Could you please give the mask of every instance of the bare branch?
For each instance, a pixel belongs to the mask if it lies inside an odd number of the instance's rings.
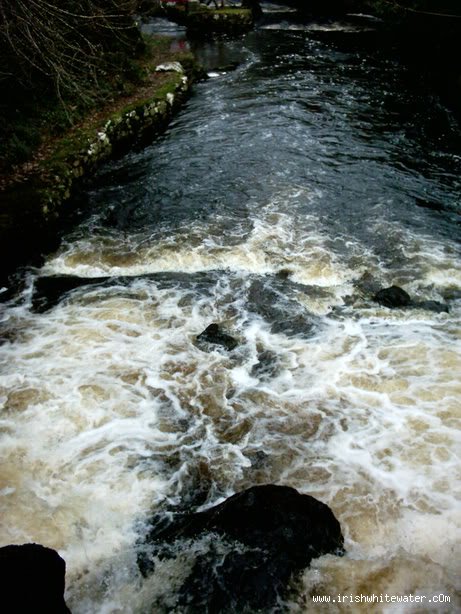
[[[13,76],[19,82],[30,80],[34,72],[40,73],[53,82],[58,99],[64,100],[68,93],[85,99],[86,85],[90,79],[95,81],[99,73],[106,68],[109,54],[123,49],[132,53],[136,40],[132,16],[137,6],[137,0],[0,0],[0,77]]]

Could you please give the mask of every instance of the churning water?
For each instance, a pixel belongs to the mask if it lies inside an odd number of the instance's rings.
[[[201,48],[201,58],[215,69],[213,78],[201,84],[166,134],[151,146],[104,167],[89,195],[90,213],[37,272],[20,299],[5,306],[0,385],[1,416],[0,531],[2,544],[35,541],[57,549],[67,561],[67,600],[74,614],[174,611],[175,591],[191,563],[184,557],[161,564],[153,577],[143,581],[136,566],[136,542],[153,510],[210,505],[245,487],[265,483],[288,484],[329,504],[340,521],[346,538],[347,556],[317,558],[295,589],[289,611],[364,612],[363,604],[312,604],[311,595],[449,595],[451,602],[406,608],[405,612],[456,611],[459,601],[460,537],[461,260],[459,250],[460,132],[436,97],[388,51],[364,49],[346,39],[313,37],[312,29],[272,25],[235,42],[219,42]],[[394,284],[401,285],[416,299],[448,303],[449,314],[420,309],[390,310],[371,301],[374,290]],[[33,306],[36,279],[54,275],[81,277],[79,286],[36,310]],[[205,350],[194,343],[197,333],[216,321],[240,342],[235,351]],[[405,611],[378,603],[367,611]]]

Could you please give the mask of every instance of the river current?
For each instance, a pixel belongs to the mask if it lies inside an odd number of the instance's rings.
[[[196,52],[211,71],[165,133],[149,146],[104,166],[87,195],[87,213],[40,269],[31,270],[21,297],[3,305],[0,389],[0,535],[2,544],[34,541],[57,549],[67,562],[67,601],[74,614],[174,612],[175,592],[191,563],[185,556],[159,564],[153,577],[143,580],[136,565],[136,543],[153,511],[205,507],[253,484],[288,484],[329,504],[342,525],[347,553],[345,557],[325,556],[315,560],[302,576],[287,607],[290,612],[364,612],[363,604],[338,603],[337,595],[447,595],[451,602],[413,606],[367,605],[366,612],[456,612],[461,606],[459,587],[461,553],[460,483],[461,263],[459,238],[461,135],[456,122],[421,78],[399,62],[391,50],[361,44],[357,24],[312,24],[275,20],[241,39],[204,44]],[[449,313],[419,308],[390,310],[371,301],[375,290],[394,284],[401,286],[416,300],[446,303]],[[38,309],[33,307],[37,279],[65,274],[80,278],[79,286]],[[194,338],[214,321],[239,341],[235,351],[199,347]],[[332,596],[336,603],[312,604],[312,595]]]

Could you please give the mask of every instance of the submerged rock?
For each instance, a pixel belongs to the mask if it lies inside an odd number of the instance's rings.
[[[271,333],[276,334],[280,333],[293,337],[299,336],[306,337],[312,336],[315,330],[316,318],[310,313],[298,302],[289,296],[289,289],[285,283],[286,279],[279,279],[253,280],[248,292],[247,305],[248,310],[261,316],[271,325]]]
[[[237,340],[228,334],[222,331],[221,327],[216,323],[212,323],[201,333],[195,338],[200,345],[205,344],[219,345],[229,351],[233,350],[238,344]]]
[[[374,295],[373,300],[384,306],[391,308],[396,308],[409,306],[411,302],[411,299],[408,293],[401,288],[394,285],[390,287],[383,289],[379,291]]]
[[[301,494],[287,486],[265,485],[250,488],[203,512],[176,515],[170,520],[156,523],[146,540],[143,553],[138,558],[140,569],[145,576],[155,568],[154,559],[182,557],[186,549],[190,552],[197,552],[190,572],[179,591],[178,604],[184,611],[217,612],[243,612],[271,608],[287,595],[289,583],[293,575],[307,567],[313,559],[327,553],[340,555],[344,554],[342,533],[339,523],[328,506],[310,496]]]
[[[436,301],[430,300],[425,300],[427,301],[415,302],[412,305],[413,307],[431,311],[435,313],[449,313],[449,308],[447,304]]]
[[[265,350],[258,352],[257,359],[258,357],[258,362],[254,364],[252,368],[250,373],[252,377],[257,377],[264,380],[275,376],[278,370],[279,366],[279,361],[278,357],[275,353],[270,350]]]
[[[0,548],[0,576],[2,584],[1,597],[7,612],[45,614],[71,614],[64,600],[65,580],[65,562],[55,550],[33,543],[21,545],[10,545]]]

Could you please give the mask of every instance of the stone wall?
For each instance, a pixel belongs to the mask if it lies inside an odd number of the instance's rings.
[[[187,12],[182,5],[177,6],[173,3],[165,5],[165,13],[171,20],[186,26],[189,33],[195,36],[205,36],[216,33],[222,34],[237,35],[247,32],[253,28],[254,24],[254,18],[251,9],[230,7],[215,9],[213,3],[209,9],[207,6],[194,2],[190,2]]]
[[[187,72],[177,61],[158,66],[156,70],[165,73],[167,77],[160,89],[156,89],[144,100],[137,100],[116,111],[108,112],[107,117],[95,127],[71,131],[68,135],[60,139],[49,157],[42,161],[38,170],[25,181],[13,184],[0,194],[0,285],[18,264],[28,261],[32,254],[51,248],[57,239],[57,233],[62,222],[71,212],[71,198],[77,188],[97,170],[107,160],[123,154],[132,146],[148,142],[165,129],[172,117],[189,94],[193,80],[192,70]]]

